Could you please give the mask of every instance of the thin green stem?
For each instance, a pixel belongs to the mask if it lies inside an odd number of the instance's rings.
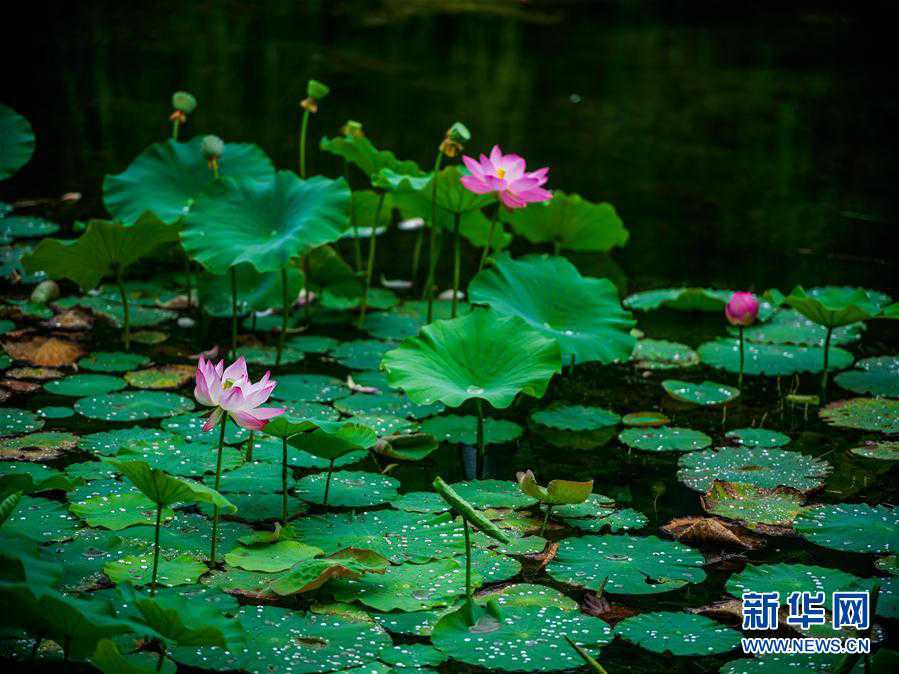
[[[310,112],[308,109],[304,109],[302,120],[300,137],[299,158],[300,178],[305,179],[306,177],[306,139]]]
[[[363,326],[365,314],[367,309],[372,276],[374,267],[376,250],[376,234],[380,221],[381,214],[386,194],[385,192],[380,192],[373,226],[370,232],[365,282],[363,297],[360,307],[360,313],[358,323],[358,328]]]
[[[151,596],[155,596],[156,593],[159,557],[160,545],[160,532],[161,524],[162,504],[158,502],[157,507],[155,527],[154,552],[151,582]]]
[[[231,309],[232,313],[231,330],[231,358],[235,360],[237,351],[238,323],[237,307],[238,291],[236,267],[232,266],[230,270],[231,296]]]
[[[461,266],[461,250],[460,221],[461,217],[459,213],[455,213],[454,217],[453,239],[454,253],[453,279],[451,314],[451,318],[456,318],[458,307],[458,294],[460,282]]]
[[[738,329],[739,329],[739,365],[738,388],[742,389],[744,374],[744,364],[745,360],[744,353],[744,328],[741,324]]]
[[[439,254],[437,239],[439,235],[437,223],[437,205],[436,201],[437,189],[437,179],[443,157],[442,152],[438,151],[434,166],[432,178],[432,202],[429,241],[429,249],[428,272],[425,289],[425,296],[428,302],[427,323],[431,322],[433,318],[433,311],[434,289],[437,261]]]
[[[362,271],[362,265],[361,244],[359,238],[359,232],[354,210],[351,205],[349,216],[350,220],[350,225],[353,232],[354,267],[357,273]],[[349,162],[344,160],[344,175],[348,188],[350,184]]]
[[[162,672],[166,656],[165,647],[164,645],[161,645],[160,648],[161,649],[159,655],[156,667],[156,672]]]
[[[334,467],[334,459],[331,459],[330,462],[327,475],[323,499],[323,505],[327,507],[330,485],[331,479]]]
[[[224,442],[228,416],[227,414],[223,412],[220,424],[220,434],[216,465],[216,469],[214,487],[217,492],[220,488]],[[212,537],[210,555],[210,564],[214,567],[216,563],[217,543],[218,528],[220,513],[219,505],[213,505],[213,520]]]
[[[254,431],[250,430],[246,453],[246,461],[250,463],[253,459],[254,443]]]
[[[469,522],[463,517],[464,536],[466,552],[466,603],[468,615],[468,623],[470,626],[475,624],[475,620],[471,581],[472,559],[472,552],[469,527]]]
[[[478,272],[482,271],[487,259],[489,256],[492,245],[493,237],[501,205],[498,203],[490,222],[487,238],[478,267]]]
[[[820,401],[823,405],[827,400],[828,373],[829,367],[829,352],[833,329],[832,327],[828,327],[827,330],[824,344],[823,365],[823,369],[821,381],[821,399]]]
[[[288,289],[288,280],[287,269],[285,265],[281,270],[282,298],[282,321],[281,330],[279,334],[275,366],[280,365],[285,338],[287,329],[290,305]]]
[[[476,472],[478,479],[483,479],[485,471],[485,457],[484,428],[484,419],[483,404],[482,399],[476,399],[477,415],[477,430],[476,434],[477,448]]]
[[[307,324],[310,322],[311,313],[310,270],[309,252],[302,259],[303,272],[304,306],[304,317]]]
[[[180,126],[180,122],[177,118],[173,120],[172,140],[178,141]]]
[[[557,240],[553,240],[553,255],[555,256],[559,256],[561,252],[561,242]]]
[[[413,285],[415,284],[418,277],[420,266],[421,255],[424,239],[424,227],[417,229],[415,243],[413,249],[412,260],[410,274],[410,279]]]
[[[130,351],[131,342],[130,335],[130,309],[126,292],[123,281],[121,267],[116,267],[116,278],[117,284],[120,294],[123,307],[123,319],[124,324],[123,335],[124,346],[126,351]]]
[[[553,506],[551,503],[546,506],[546,510],[542,525],[538,535],[541,537],[543,536],[546,529],[547,524],[552,512]]]
[[[288,501],[287,484],[288,462],[288,446],[287,437],[285,436],[282,440],[282,468],[281,472],[282,490],[282,523],[286,524],[288,515]]]

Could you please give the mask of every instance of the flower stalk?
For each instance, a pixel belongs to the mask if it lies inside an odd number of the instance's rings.
[[[217,492],[220,488],[224,442],[225,434],[228,416],[223,414],[220,424],[220,433],[216,464],[214,488]],[[212,537],[210,553],[210,566],[215,567],[216,563],[217,549],[218,526],[220,515],[220,509],[218,505],[214,503],[213,508],[213,518]]]
[[[357,325],[361,329],[363,325],[365,316],[367,309],[375,260],[376,250],[376,235],[380,220],[386,193],[382,191],[379,194],[374,223],[370,233],[364,290],[363,297],[360,306],[360,313]]]

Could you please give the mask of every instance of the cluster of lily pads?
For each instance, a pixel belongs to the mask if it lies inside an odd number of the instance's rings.
[[[503,180],[509,155],[453,163],[472,139],[458,122],[441,138],[432,172],[375,147],[355,121],[319,145],[345,165],[342,178],[307,177],[309,125],[330,90],[310,80],[300,122],[299,171],[277,170],[260,147],[208,137],[180,138],[198,102],[183,91],[172,97],[172,138],[153,144],[102,187],[110,219],[75,223],[72,237],[55,239],[59,224],[0,205],[1,271],[13,290],[3,305],[0,398],[0,599],[17,610],[3,612],[0,656],[22,662],[84,662],[108,674],[198,669],[257,672],[427,672],[464,665],[498,671],[555,671],[583,666],[603,672],[602,648],[616,640],[655,654],[721,658],[722,672],[782,672],[783,658],[739,659],[738,599],[745,590],[873,590],[878,622],[899,620],[899,513],[886,504],[834,502],[821,494],[833,462],[790,447],[791,437],[762,424],[728,430],[725,414],[749,388],[777,379],[780,404],[820,406],[820,419],[837,429],[866,434],[853,455],[862,461],[891,462],[899,458],[899,358],[891,354],[854,356],[868,321],[899,318],[891,298],[875,290],[835,287],[767,291],[752,318],[695,347],[643,334],[632,313],[663,309],[724,316],[734,291],[698,288],[651,289],[622,299],[611,280],[584,276],[563,252],[604,253],[627,242],[628,233],[612,206],[559,192],[520,201]],[[593,452],[599,462],[657,460],[693,494],[696,512],[657,528],[648,514],[594,490],[594,480],[552,479],[543,487],[534,473],[485,450],[513,448],[530,436],[547,437],[563,452]],[[277,366],[277,383],[268,393],[280,413],[254,424],[231,423],[222,396],[239,383],[220,376],[212,398],[199,386],[209,358],[226,351],[255,370]],[[785,539],[859,556],[853,571],[794,563],[745,563],[726,578],[721,603],[682,610],[688,589],[706,584],[709,567]],[[662,402],[653,410],[566,394],[584,366],[639,373],[634,386],[653,387]],[[35,141],[27,120],[0,105],[0,181],[29,161]],[[378,240],[393,229],[413,236],[408,281],[377,276]],[[720,407],[723,428],[709,433],[675,423],[675,416]],[[817,671],[849,671],[858,660],[818,655],[785,665]],[[780,380],[808,373],[822,374],[818,393],[780,390]],[[449,293],[439,293],[438,261],[448,240],[454,255]],[[108,325],[122,329],[122,351],[94,350]],[[466,284],[461,279],[462,246],[474,246],[478,270]],[[515,236],[550,251],[514,257],[507,250]],[[194,332],[211,323],[216,345],[198,343]],[[833,385],[856,396],[822,406]],[[183,390],[197,381],[196,402],[216,409],[210,419]],[[666,593],[676,598],[654,607],[643,599]],[[521,188],[541,191],[544,171]],[[559,471],[537,463],[537,476]]]

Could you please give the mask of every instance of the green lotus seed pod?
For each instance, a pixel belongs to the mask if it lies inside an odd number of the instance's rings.
[[[38,304],[45,304],[54,300],[60,296],[60,290],[58,284],[52,280],[45,280],[38,284],[34,289],[30,297],[31,302]]]
[[[453,142],[464,143],[470,141],[471,135],[466,126],[460,122],[455,122],[450,128],[447,133],[447,135]]]
[[[314,79],[309,79],[307,86],[307,94],[308,96],[317,100],[321,100],[329,94],[330,90],[328,86]]]
[[[208,160],[214,158],[218,158],[223,155],[225,148],[225,144],[222,139],[214,135],[208,135],[203,138],[201,147],[204,157]]]
[[[346,124],[343,128],[343,133],[348,136],[359,137],[363,136],[363,127],[361,123],[357,121],[353,120],[348,120]]]
[[[173,94],[172,99],[172,104],[175,109],[184,113],[189,114],[193,112],[197,105],[197,102],[194,96],[188,92],[182,91],[178,91]]]

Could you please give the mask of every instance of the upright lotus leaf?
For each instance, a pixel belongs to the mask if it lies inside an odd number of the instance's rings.
[[[519,209],[501,211],[503,219],[511,224],[513,230],[533,243],[552,243],[557,254],[560,249],[577,251],[604,252],[627,243],[629,234],[612,205],[607,203],[593,203],[576,194],[569,194],[556,190],[551,200]]]
[[[123,173],[106,176],[103,183],[104,203],[113,217],[129,224],[136,222],[146,211],[153,212],[167,224],[173,224],[185,216],[194,201],[215,179],[202,150],[203,137],[196,137],[187,142],[171,140],[151,145],[139,155]],[[228,143],[219,161],[220,175],[267,183],[274,175],[274,167],[267,155],[256,145],[240,143]]]
[[[607,363],[629,359],[636,343],[630,332],[635,324],[631,314],[621,307],[617,290],[609,280],[583,277],[569,261],[562,257],[528,256],[515,261],[505,253],[496,257],[494,267],[478,274],[469,285],[469,297],[472,302],[487,304],[501,314],[518,316],[546,336],[558,341],[561,347],[563,363],[596,361]]]
[[[801,286],[797,286],[789,295],[785,297],[784,302],[815,323],[831,329],[870,319],[880,313],[881,309],[889,303],[889,298],[883,294],[859,288],[831,287],[814,288],[806,292]]]
[[[387,175],[391,178],[395,175],[419,178],[425,175],[414,161],[400,160],[390,151],[378,150],[364,134],[355,135],[347,134],[332,138],[323,137],[320,144],[322,150],[341,157],[346,161],[355,165],[367,176],[373,181],[378,173],[385,170],[391,172]],[[386,185],[380,184],[379,186],[386,189]]]
[[[545,488],[538,484],[532,471],[528,470],[517,474],[519,487],[523,493],[536,499],[546,506],[544,520],[538,535],[542,537],[554,506],[584,503],[592,492],[593,481],[580,482],[565,480],[551,480]]]
[[[5,180],[13,175],[30,160],[33,154],[35,145],[35,137],[31,126],[27,119],[17,113],[6,105],[0,104],[0,180]]]

